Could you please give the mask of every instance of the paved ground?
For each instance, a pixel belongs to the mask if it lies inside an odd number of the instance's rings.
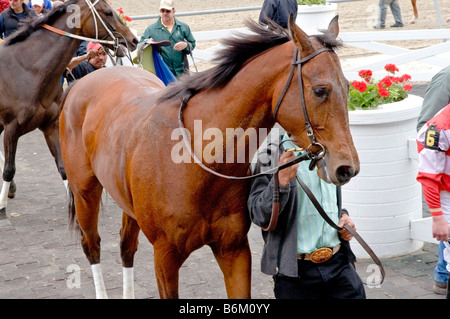
[[[8,221],[0,224],[0,298],[62,299],[71,298],[95,298],[90,268],[80,246],[78,234],[68,229],[65,189],[41,133],[36,131],[20,138],[17,156],[17,168],[16,179],[18,190],[16,198],[9,200],[7,210]],[[383,260],[387,273],[386,281],[379,287],[367,288],[368,299],[443,299],[432,291],[432,275],[437,256],[437,245],[426,244],[423,249],[407,256]],[[202,248],[191,255],[182,268],[180,274],[180,297],[197,299],[216,298],[227,298],[221,273],[209,248]],[[102,265],[107,290],[110,298],[121,298],[122,290],[121,264],[118,244],[121,213],[112,200],[108,199],[104,204],[104,210],[100,215],[100,233],[102,237]],[[152,247],[142,235],[135,263],[136,298],[159,298],[154,276]],[[273,298],[271,278],[262,274],[259,270],[262,242],[259,229],[252,227],[249,235],[253,258],[252,287],[252,298],[268,299]],[[365,282],[371,283],[372,263],[368,260],[360,260],[357,264],[358,271]]]

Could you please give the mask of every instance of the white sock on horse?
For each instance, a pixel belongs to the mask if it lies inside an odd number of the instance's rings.
[[[133,299],[135,298],[134,293],[134,271],[133,267],[129,268],[127,268],[123,267],[123,299]]]
[[[3,183],[0,195],[0,209],[3,208],[5,208],[7,205],[8,194],[11,182],[9,182],[3,181]]]
[[[108,297],[106,291],[102,274],[101,265],[99,264],[92,264],[91,267],[93,273],[94,285],[95,285],[96,297],[98,299],[108,299]]]

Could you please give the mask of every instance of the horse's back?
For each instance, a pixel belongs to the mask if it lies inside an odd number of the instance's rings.
[[[122,122],[127,118],[134,116],[142,119],[142,115],[134,113],[146,112],[153,106],[158,94],[165,86],[156,76],[144,70],[133,67],[124,66],[122,67],[116,67],[104,68],[91,73],[76,82],[69,88],[63,103],[63,110],[61,117],[63,125],[78,126],[95,125],[105,125],[105,123],[117,121],[117,118],[123,117]],[[78,130],[73,127],[74,131]]]
[[[121,184],[127,174],[125,167],[129,165],[127,154],[134,152],[142,132],[148,131],[143,129],[150,117],[159,93],[165,86],[157,77],[147,71],[132,67],[110,67],[92,72],[78,81],[70,88],[64,101],[63,108],[60,119],[60,141],[63,159],[69,182],[73,188],[76,179],[78,184],[78,190],[88,184],[91,177],[95,177],[123,209],[133,214],[126,183]]]

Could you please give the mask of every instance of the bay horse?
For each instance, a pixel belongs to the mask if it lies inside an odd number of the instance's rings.
[[[291,20],[288,30],[270,30],[250,21],[245,22],[252,32],[223,40],[224,48],[216,58],[216,65],[210,69],[182,78],[166,87],[158,78],[146,71],[131,67],[108,68],[91,73],[71,87],[64,99],[60,122],[60,141],[64,166],[67,174],[70,196],[69,213],[81,231],[81,244],[92,269],[97,298],[107,298],[100,265],[100,237],[97,224],[102,193],[105,189],[123,211],[120,246],[123,269],[123,298],[134,298],[133,259],[138,246],[138,234],[141,229],[153,247],[156,279],[160,298],[178,298],[179,268],[193,251],[205,245],[210,246],[223,274],[228,298],[250,298],[251,256],[247,235],[250,225],[246,202],[249,184],[247,179],[231,180],[213,175],[191,159],[190,151],[201,159],[203,166],[223,175],[245,177],[255,151],[246,153],[243,161],[230,160],[249,148],[250,138],[262,128],[271,129],[277,122],[292,135],[298,145],[305,148],[311,144],[305,125],[305,111],[316,139],[315,146],[322,144],[325,154],[318,164],[321,178],[338,185],[344,184],[359,172],[359,161],[348,126],[347,96],[349,84],[343,74],[338,56],[333,49],[339,45],[337,15],[323,34],[310,37]],[[237,128],[245,132],[234,136],[232,141],[216,133]],[[194,137],[190,142],[180,137],[183,129]],[[214,138],[214,150],[206,152]],[[226,161],[217,159],[219,155],[228,157]],[[302,94],[306,103],[302,111]]]
[[[55,160],[59,173],[65,182],[66,177],[61,158],[61,153],[59,143],[59,126],[58,121],[61,109],[60,103],[63,90],[61,79],[64,71],[83,39],[104,42],[107,47],[113,48],[113,39],[126,46],[132,51],[136,48],[138,41],[128,28],[121,20],[106,0],[70,0],[55,8],[45,16],[37,19],[22,29],[17,31],[0,44],[0,133],[4,132],[3,142],[5,155],[4,160],[2,189],[0,193],[0,219],[6,219],[7,197],[14,198],[15,191],[8,195],[15,172],[15,159],[18,140],[23,135],[37,128],[42,131],[49,149]]]

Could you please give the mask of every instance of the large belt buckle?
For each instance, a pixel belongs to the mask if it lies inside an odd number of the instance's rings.
[[[325,248],[320,248],[315,251],[311,253],[310,258],[311,261],[315,263],[322,263],[328,260],[333,256],[333,250],[327,247],[323,247]]]

